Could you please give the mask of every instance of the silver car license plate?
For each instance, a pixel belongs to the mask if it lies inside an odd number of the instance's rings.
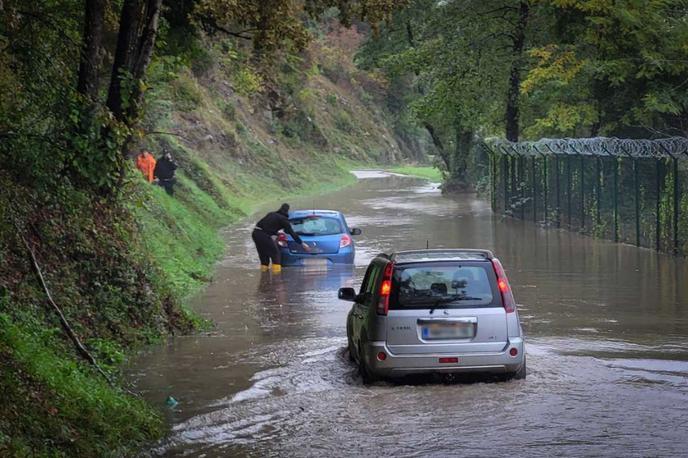
[[[421,326],[421,335],[424,340],[436,340],[465,339],[474,337],[475,329],[473,323],[465,322],[439,322],[437,323],[426,323]]]

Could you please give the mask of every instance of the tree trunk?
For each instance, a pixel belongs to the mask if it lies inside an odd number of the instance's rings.
[[[134,83],[131,96],[131,102],[129,106],[128,113],[129,119],[134,120],[138,118],[143,94],[140,82],[145,77],[145,72],[151,60],[158,28],[159,18],[162,0],[148,0],[146,3],[145,14],[143,24],[143,29],[139,39],[136,55],[132,63],[133,67],[131,72]]]
[[[86,0],[86,5],[84,23],[84,31],[78,78],[77,91],[92,101],[96,100],[99,87],[99,69],[102,55],[101,51],[104,31],[105,0]]]
[[[453,180],[458,183],[468,185],[468,158],[471,151],[473,140],[473,130],[467,130],[459,126],[458,125],[455,131],[456,139],[456,147],[451,176]]]
[[[117,41],[117,45],[115,53],[107,101],[107,106],[113,114],[116,119],[121,122],[126,122],[123,97],[126,95],[123,90],[123,83],[131,74],[131,67],[132,55],[135,49],[138,26],[142,13],[142,0],[124,0],[120,17],[120,26]]]
[[[448,173],[451,173],[451,161],[449,156],[447,152],[441,139],[434,128],[429,122],[425,121],[423,125],[430,135],[434,145],[438,151]]]
[[[523,52],[525,41],[525,36],[529,13],[529,7],[527,1],[521,1],[519,8],[519,16],[513,36],[512,51],[513,60],[511,65],[510,76],[507,95],[507,100],[505,117],[506,123],[506,139],[515,142],[519,140],[519,99],[521,76],[521,72],[523,61]]]
[[[411,48],[415,48],[415,43],[413,31],[412,26],[410,19],[406,21],[406,35],[408,44]]]
[[[253,42],[254,52],[253,58],[255,63],[260,64],[270,51],[269,47],[270,43],[269,44],[270,7],[269,2],[259,2],[257,27],[256,25],[257,30],[254,36]]]
[[[130,127],[138,120],[143,93],[141,83],[151,59],[154,48],[157,31],[162,0],[124,0],[120,20],[120,26],[107,101],[107,106],[118,121]],[[125,148],[122,154],[127,154]]]

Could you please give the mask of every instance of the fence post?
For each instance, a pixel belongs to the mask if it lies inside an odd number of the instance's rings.
[[[536,184],[537,186],[536,177],[536,157],[532,155],[531,160],[531,194],[532,198],[533,218],[533,222],[537,222],[537,193],[536,188],[537,190]]]
[[[572,177],[571,156],[567,156],[566,161],[567,186],[567,221],[568,229],[571,229],[572,221],[572,213],[571,209],[572,203]]]
[[[601,189],[603,182],[602,158],[596,156],[596,168],[595,189],[596,205],[595,214],[596,224],[600,225],[601,215]]]
[[[674,196],[673,215],[673,230],[674,234],[673,245],[673,249],[674,255],[678,253],[679,244],[678,233],[679,211],[680,202],[679,201],[678,167],[678,160],[675,156],[672,161],[673,161],[673,192]]]
[[[584,156],[580,154],[580,187],[581,199],[580,203],[581,207],[581,214],[580,212],[581,220],[581,229],[584,230],[585,228],[585,181],[584,177],[585,173],[585,169]]]
[[[655,224],[656,222],[655,233],[655,242],[656,250],[660,252],[661,242],[661,207],[662,185],[663,178],[662,177],[662,159],[656,159],[655,166],[656,170],[656,217]]]
[[[525,199],[526,195],[525,184],[525,161],[524,157],[519,155],[518,160],[518,170],[519,180],[518,185],[521,189],[520,196],[520,207],[521,219],[524,220],[525,218]]]
[[[548,177],[549,176],[548,171],[548,164],[547,157],[543,154],[543,173],[544,195],[544,202],[543,200],[544,208],[544,222],[546,226],[549,220],[548,215],[548,192],[549,188]]]
[[[491,199],[491,208],[492,212],[495,212],[496,208],[495,189],[496,191],[496,158],[494,152],[491,148],[489,148],[490,166],[490,175],[491,179],[490,181],[491,195],[490,193]]]
[[[511,183],[510,196],[512,200],[516,196],[517,168],[517,157],[512,158],[510,155],[510,171]],[[513,211],[511,216],[515,216],[513,213]],[[512,210],[513,210],[513,205],[511,205]]]
[[[639,177],[638,162],[637,158],[633,158],[634,179],[635,195],[635,215],[636,237],[636,246],[640,246],[640,206]]]
[[[507,154],[502,155],[503,169],[504,193],[504,213],[508,212],[509,193],[508,178],[509,166],[508,162],[509,158]]]
[[[618,158],[614,158],[613,161],[614,170],[613,171],[613,188],[614,186],[613,195],[613,219],[614,237],[614,241],[619,242],[618,220],[618,170],[619,162]]]
[[[556,200],[556,223],[558,229],[561,225],[560,212],[560,159],[558,155],[556,155],[555,158],[556,177],[555,178]]]

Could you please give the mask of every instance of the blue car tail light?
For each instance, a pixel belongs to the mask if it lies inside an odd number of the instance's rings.
[[[352,243],[352,238],[348,234],[344,234],[341,238],[340,243],[340,249],[351,245]]]

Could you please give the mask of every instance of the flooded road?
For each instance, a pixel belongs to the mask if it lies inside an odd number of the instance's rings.
[[[139,356],[130,375],[147,399],[161,407],[169,394],[180,400],[176,408],[166,410],[171,428],[170,436],[149,452],[154,455],[191,456],[597,456],[686,456],[688,444],[688,262],[645,250],[599,241],[563,231],[543,229],[531,223],[492,215],[488,203],[470,196],[446,199],[433,184],[410,178],[366,172],[355,186],[316,198],[314,206],[344,211],[351,227],[360,227],[364,234],[357,238],[357,256],[354,268],[327,272],[286,269],[281,275],[261,274],[250,234],[255,218],[251,218],[227,233],[228,252],[218,268],[213,283],[195,299],[194,308],[217,324],[217,333],[176,338]],[[528,379],[503,383],[393,385],[386,382],[364,387],[345,353],[346,339],[345,320],[350,304],[336,299],[339,286],[359,286],[368,262],[377,252],[426,247],[427,242],[432,247],[476,247],[492,249],[505,265],[515,293],[527,339]],[[310,200],[293,202],[292,208],[313,206]]]

